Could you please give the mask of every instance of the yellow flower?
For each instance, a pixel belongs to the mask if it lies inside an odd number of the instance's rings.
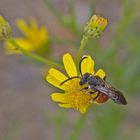
[[[107,19],[104,18],[100,16],[95,15],[91,17],[91,18],[87,24],[84,29],[84,34],[86,37],[91,38],[98,37],[103,31],[107,25]]]
[[[18,44],[26,50],[29,51],[36,51],[41,48],[44,47],[49,47],[45,45],[48,41],[48,32],[46,28],[44,26],[40,27],[38,25],[37,21],[35,19],[31,19],[28,25],[23,19],[18,19],[16,22],[17,26],[24,36],[25,37],[19,37],[15,38],[15,40],[17,43]],[[7,54],[21,54],[22,52],[13,45],[11,44],[7,41],[6,43],[5,41],[5,49]]]
[[[64,74],[57,70],[53,68],[50,69],[47,74],[46,79],[49,83],[58,88],[59,88],[64,91],[64,93],[60,93],[56,92],[51,94],[52,101],[59,102],[58,106],[59,105],[60,107],[69,108],[73,108],[78,110],[82,113],[85,113],[87,109],[90,105],[92,103],[99,103],[103,102],[98,99],[103,95],[100,96],[94,101],[94,99],[97,95],[97,93],[91,94],[88,93],[87,90],[82,90],[81,91],[82,87],[79,83],[79,78],[74,78],[68,81],[61,85],[60,84],[64,81],[70,77],[77,76],[79,75],[77,71],[76,67],[71,55],[67,53],[63,57],[63,62],[66,72],[68,75],[69,76],[65,76]],[[81,70],[82,74],[89,73],[94,74],[94,60],[89,56],[87,56],[87,59],[83,60],[81,66]],[[105,76],[105,72],[101,69],[99,69],[95,74],[102,78],[106,77]]]
[[[5,40],[10,38],[11,36],[11,29],[9,24],[1,15],[0,17],[0,40]]]

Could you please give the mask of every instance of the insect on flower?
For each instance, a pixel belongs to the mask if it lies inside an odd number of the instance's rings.
[[[105,80],[106,78],[105,76],[103,79],[98,76],[94,75],[93,75],[89,73],[82,74],[81,67],[81,65],[84,59],[88,58],[87,57],[83,57],[80,62],[79,64],[79,68],[81,76],[77,76],[71,77],[62,82],[60,85],[62,85],[66,82],[74,78],[80,78],[79,84],[84,87],[79,90],[86,90],[87,92],[87,93],[91,94],[98,93],[94,99],[95,100],[102,94],[101,98],[97,99],[101,101],[98,102],[104,102],[109,98],[113,100],[116,104],[120,104],[125,105],[127,104],[127,102],[125,98],[121,92],[115,88],[109,83]]]
[[[56,69],[52,68],[50,68],[47,74],[46,79],[49,83],[58,88],[63,91],[61,92],[55,92],[50,95],[51,99],[55,102],[57,102],[59,107],[66,108],[70,108],[78,110],[81,113],[85,113],[90,106],[90,105],[94,104],[98,104],[103,103],[107,101],[109,97],[108,96],[104,94],[103,96],[102,92],[97,98],[98,91],[93,94],[89,94],[89,93],[86,89],[82,88],[86,86],[85,85],[81,85],[79,84],[80,80],[80,78],[74,78],[66,82],[61,85],[61,83],[70,78],[70,77],[74,77],[79,76],[75,63],[71,55],[72,54],[67,53],[65,54],[64,54],[62,58],[66,74],[64,74],[60,71]],[[97,74],[100,78],[104,78],[106,74],[105,74],[104,70],[100,69],[98,69],[95,73],[94,68],[95,61],[94,63],[94,61],[90,56],[86,55],[87,59],[84,60],[81,64],[81,72],[83,76],[86,73],[90,73],[97,76]]]

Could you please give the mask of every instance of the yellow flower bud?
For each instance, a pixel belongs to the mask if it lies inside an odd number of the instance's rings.
[[[94,38],[99,36],[104,30],[107,24],[107,19],[103,18],[104,17],[94,15],[94,16],[91,17],[91,18],[87,24],[84,29],[84,35],[89,38]]]
[[[5,40],[10,38],[11,36],[11,29],[9,24],[1,15],[0,17],[0,40]]]

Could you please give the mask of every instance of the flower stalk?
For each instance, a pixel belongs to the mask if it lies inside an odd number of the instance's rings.
[[[84,50],[87,43],[89,39],[92,39],[97,37],[100,36],[101,33],[103,32],[107,25],[107,19],[104,18],[100,16],[93,15],[90,19],[89,21],[84,28],[84,31],[82,39],[80,45],[77,56],[76,61],[76,63],[78,63],[80,59],[80,58],[82,55],[83,50]]]
[[[40,62],[48,65],[49,66],[59,68],[64,69],[62,65],[52,61],[48,59],[42,57],[36,54],[32,53],[24,48],[15,41],[12,37],[11,32],[11,28],[8,22],[1,16],[0,17],[0,40],[4,40],[10,43],[14,46],[16,47],[14,48],[21,50],[22,53],[31,58]]]
[[[80,46],[78,51],[76,61],[76,63],[77,65],[82,55],[83,51],[85,48],[88,41],[89,40],[87,36],[83,35],[82,39],[80,43]]]
[[[26,50],[18,44],[16,42],[14,39],[11,38],[7,40],[18,49],[20,49],[22,53],[31,58],[36,60],[40,62],[48,65],[52,67],[55,67],[63,69],[63,66],[62,65],[52,61],[48,59],[42,57],[36,54],[30,53],[30,52]]]

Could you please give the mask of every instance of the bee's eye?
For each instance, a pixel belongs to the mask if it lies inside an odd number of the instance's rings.
[[[80,85],[84,85],[85,83],[82,78],[79,83]]]
[[[88,89],[88,87],[83,88],[86,89]]]
[[[87,83],[88,79],[90,75],[89,73],[85,73],[80,80],[79,84],[81,85],[85,85],[83,84]]]

